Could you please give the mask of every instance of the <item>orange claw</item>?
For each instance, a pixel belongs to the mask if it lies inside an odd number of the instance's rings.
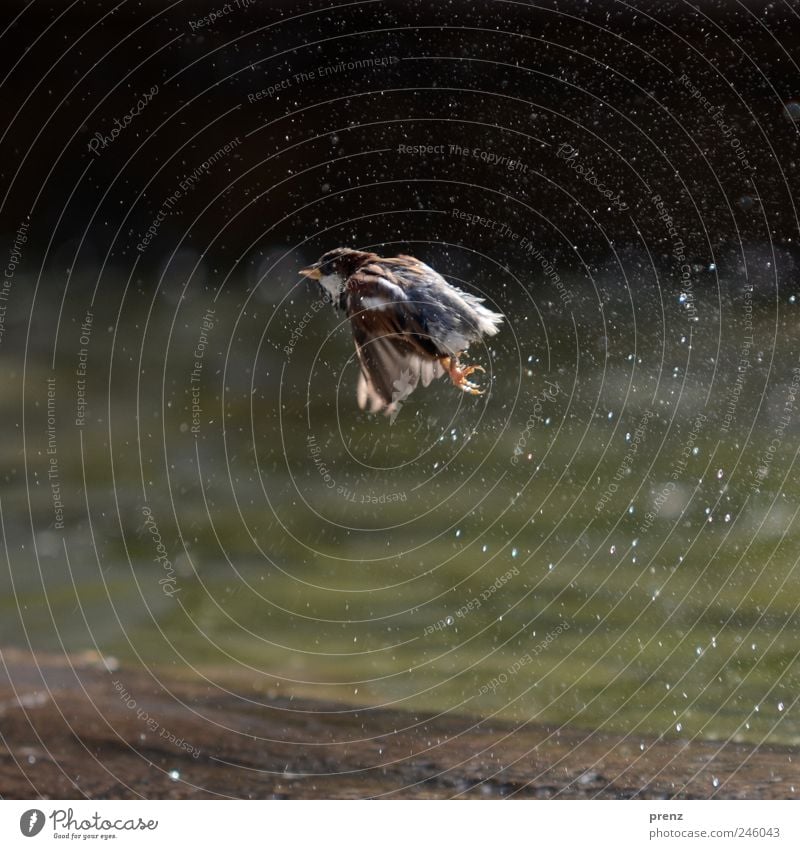
[[[481,388],[467,379],[470,375],[476,371],[485,372],[485,369],[479,365],[473,365],[461,367],[456,358],[447,358],[443,363],[448,372],[454,386],[458,387],[463,391],[473,395],[481,395],[485,392]]]

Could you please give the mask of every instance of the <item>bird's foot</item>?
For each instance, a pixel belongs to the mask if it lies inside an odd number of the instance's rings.
[[[476,371],[485,372],[485,369],[479,365],[473,365],[462,367],[457,360],[450,358],[447,367],[449,375],[454,386],[469,394],[476,395],[482,395],[485,391],[475,384],[468,380],[469,376]]]

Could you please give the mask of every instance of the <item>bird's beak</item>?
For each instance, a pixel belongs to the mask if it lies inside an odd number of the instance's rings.
[[[300,270],[300,275],[319,281],[321,277],[321,271],[318,263],[315,263],[310,266],[306,268]]]

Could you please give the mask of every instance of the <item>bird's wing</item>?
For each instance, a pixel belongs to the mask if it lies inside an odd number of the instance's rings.
[[[498,332],[504,316],[487,308],[484,303],[484,299],[450,284],[436,271],[416,258],[404,255],[381,261],[397,281],[403,282],[411,278],[417,281],[417,287],[422,282],[429,292],[435,292],[428,314],[428,329],[443,349],[465,349],[472,342],[480,341],[483,336],[493,336]]]
[[[425,387],[435,378],[443,374],[445,370],[436,358],[441,355],[430,338],[419,305],[409,298],[401,282],[379,266],[370,264],[361,268],[348,279],[346,290],[346,306],[352,329],[361,371],[357,393],[358,407],[375,412],[394,413],[421,381]]]
[[[357,391],[357,399],[359,407],[374,413],[383,412],[389,415],[396,413],[421,381],[425,387],[435,378],[443,374],[444,370],[439,362],[422,358],[416,354],[404,352],[393,345],[388,337],[374,337],[364,342],[355,341],[361,367]]]

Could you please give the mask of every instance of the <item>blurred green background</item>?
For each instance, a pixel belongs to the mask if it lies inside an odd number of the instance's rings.
[[[89,648],[184,674],[191,665],[274,692],[298,692],[355,704],[382,704],[595,727],[622,732],[796,742],[796,726],[784,720],[797,694],[797,471],[793,465],[798,427],[793,417],[764,480],[753,484],[791,388],[791,374],[776,374],[768,356],[797,357],[790,303],[777,327],[770,306],[758,305],[754,350],[729,433],[721,432],[730,385],[712,383],[713,361],[730,374],[743,338],[729,325],[718,337],[697,328],[715,321],[715,305],[698,301],[699,322],[688,321],[679,302],[664,305],[673,327],[665,331],[643,287],[637,295],[647,315],[623,314],[623,291],[609,289],[606,316],[620,331],[604,338],[602,316],[580,292],[571,306],[542,301],[543,323],[535,333],[514,299],[505,303],[509,326],[476,359],[488,367],[486,396],[472,399],[441,381],[409,398],[394,422],[357,411],[350,334],[328,307],[314,315],[289,360],[279,353],[317,294],[287,283],[283,305],[221,298],[204,360],[199,433],[192,433],[190,366],[207,300],[192,298],[149,320],[143,350],[133,353],[100,323],[92,340],[91,383],[110,400],[107,408],[95,404],[84,429],[60,424],[71,412],[57,404],[59,469],[67,520],[63,536],[53,528],[52,494],[46,478],[45,381],[49,371],[36,364],[26,367],[27,480],[18,454],[8,452],[2,505],[11,563],[0,626],[2,641],[18,643],[20,615],[30,644],[45,650]],[[164,593],[165,570],[141,512],[148,503],[174,570],[173,594]],[[35,551],[23,520],[29,506],[36,525]],[[56,387],[73,387],[69,369],[56,369]],[[10,419],[22,398],[3,399]]]

